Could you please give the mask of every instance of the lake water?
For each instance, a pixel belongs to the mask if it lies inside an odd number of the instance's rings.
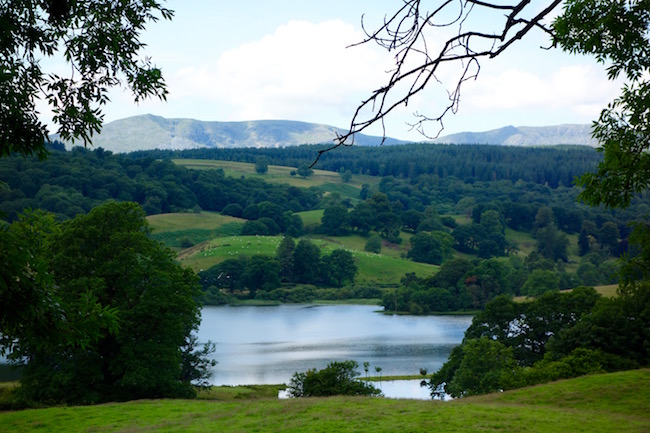
[[[303,305],[284,305],[271,307],[205,307],[202,312],[202,320],[198,335],[201,342],[210,340],[217,344],[213,356],[218,362],[211,380],[214,385],[266,384],[288,383],[295,372],[323,368],[330,362],[352,359],[358,362],[360,375],[364,377],[363,362],[370,362],[368,375],[419,375],[421,367],[433,373],[446,361],[453,347],[460,343],[466,330],[471,323],[471,316],[409,316],[380,314],[378,306],[340,305],[307,306]],[[388,397],[426,398],[428,391],[424,388],[420,389],[416,381],[383,383],[380,387]],[[379,374],[376,367],[382,368]]]

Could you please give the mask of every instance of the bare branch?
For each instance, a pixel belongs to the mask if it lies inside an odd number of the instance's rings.
[[[352,46],[373,42],[394,53],[395,68],[391,70],[387,83],[374,91],[368,98],[362,101],[356,109],[347,132],[336,137],[334,146],[319,153],[319,157],[325,152],[343,145],[353,145],[354,135],[379,122],[383,127],[384,118],[398,107],[408,105],[409,100],[433,83],[442,84],[437,75],[443,65],[460,64],[460,72],[448,95],[449,101],[439,114],[431,117],[415,113],[417,120],[411,127],[429,138],[438,136],[443,129],[442,121],[445,115],[458,110],[462,86],[465,82],[476,79],[480,71],[479,59],[497,57],[535,28],[553,36],[553,32],[543,21],[560,4],[562,0],[547,0],[548,6],[530,18],[531,0],[521,0],[505,5],[483,0],[447,0],[442,2],[431,12],[423,12],[424,0],[403,0],[403,4],[394,14],[385,16],[382,24],[376,31],[368,32],[364,16],[361,23],[367,38]],[[504,20],[499,30],[491,33],[472,27],[470,18],[489,11],[494,12],[505,11]],[[442,43],[439,52],[433,52],[431,29],[441,30],[457,27],[455,34]],[[434,121],[439,125],[439,130],[432,136],[426,135],[423,124]],[[382,138],[386,139],[385,128]]]

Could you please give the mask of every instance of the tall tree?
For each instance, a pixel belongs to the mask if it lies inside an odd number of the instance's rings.
[[[305,239],[301,239],[294,250],[293,257],[293,266],[294,278],[296,282],[312,284],[318,281],[320,270],[320,257],[321,253],[320,248],[309,240]]]
[[[152,95],[165,100],[167,92],[160,70],[147,57],[139,58],[145,44],[139,39],[148,22],[172,18],[173,12],[156,1],[143,1],[115,2],[110,0],[82,1],[34,1],[8,0],[0,3],[0,115],[0,157],[15,152],[26,155],[35,154],[43,158],[47,153],[44,143],[50,132],[37,116],[36,105],[38,99],[46,100],[54,114],[53,121],[58,127],[58,133],[63,140],[82,139],[85,144],[89,143],[91,136],[100,130],[103,118],[101,107],[107,103],[109,89],[125,82],[132,91],[136,102]],[[60,56],[71,66],[69,75],[62,75],[55,71],[44,71],[42,58]]]
[[[345,281],[352,283],[354,283],[354,279],[358,269],[353,256],[349,251],[338,249],[323,258],[323,270],[326,275],[326,279],[334,283],[337,287],[341,287]]]
[[[289,282],[293,281],[293,254],[295,247],[295,240],[290,236],[284,236],[276,252],[276,258],[280,265],[279,278],[280,276],[281,281]]]
[[[16,361],[24,364],[21,389],[27,397],[44,402],[89,403],[104,401],[193,395],[191,384],[183,381],[183,377],[194,377],[184,365],[183,348],[195,348],[190,339],[200,320],[200,307],[197,303],[200,291],[196,275],[176,263],[174,253],[148,237],[149,231],[144,211],[134,203],[107,203],[62,225],[60,232],[47,239],[45,252],[50,261],[47,270],[55,284],[51,288],[52,304],[30,304],[31,309],[45,308],[44,318],[54,322],[43,334],[25,333],[17,335],[17,345],[11,356]],[[108,321],[102,317],[105,312],[116,319]],[[39,324],[49,324],[42,319]]]

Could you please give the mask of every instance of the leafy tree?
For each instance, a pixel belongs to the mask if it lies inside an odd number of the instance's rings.
[[[318,397],[340,395],[373,396],[381,395],[381,391],[370,384],[361,381],[356,378],[360,375],[357,371],[358,363],[352,360],[331,362],[322,370],[311,369],[304,372],[297,372],[293,375],[288,388],[289,395],[292,397]]]
[[[411,244],[411,248],[407,254],[407,257],[415,261],[420,262],[439,265],[444,261],[442,246],[439,240],[431,234],[424,232],[420,232],[411,238],[410,242]]]
[[[258,235],[267,236],[272,234],[272,229],[266,224],[261,220],[258,219],[246,221],[242,227],[241,231],[241,235],[243,236]]]
[[[598,239],[601,245],[608,251],[613,254],[616,254],[618,246],[619,235],[619,231],[617,225],[611,221],[609,222],[605,222],[600,229]]]
[[[375,213],[370,205],[364,201],[356,205],[354,209],[350,212],[349,217],[350,225],[358,230],[362,233],[368,233],[374,226]]]
[[[349,281],[350,283],[354,283],[354,279],[358,269],[354,257],[349,251],[338,249],[323,258],[322,268],[327,280],[335,283],[337,287],[341,287],[345,281]]]
[[[285,236],[278,247],[275,258],[279,262],[280,266],[279,274],[281,281],[289,282],[293,281],[293,255],[295,247],[295,240],[290,236]]]
[[[559,288],[559,277],[555,271],[536,269],[531,273],[521,289],[521,294],[525,296],[538,296],[546,292],[560,289]]]
[[[296,246],[293,253],[293,265],[294,281],[301,283],[312,284],[318,281],[319,277],[321,261],[320,258],[321,253],[320,248],[309,240],[305,239],[301,239]]]
[[[382,238],[376,235],[372,235],[367,241],[364,247],[364,251],[366,251],[378,254],[381,252],[382,246]]]
[[[195,373],[184,358],[192,347],[191,334],[199,325],[200,308],[196,301],[200,294],[198,283],[193,271],[180,267],[174,260],[174,253],[148,237],[149,231],[143,210],[134,203],[113,203],[109,202],[62,225],[60,231],[46,238],[44,253],[48,256],[47,270],[55,284],[50,290],[56,301],[52,304],[32,304],[30,308],[46,308],[39,326],[47,326],[42,334],[20,333],[10,358],[24,366],[20,389],[28,399],[47,402],[93,403],[102,401],[189,396],[194,393],[189,381],[208,372],[198,363]]]
[[[449,362],[457,363],[457,368],[452,371],[442,369],[433,375],[430,385],[434,393],[439,393],[443,389],[448,394],[454,397],[461,397],[487,393],[507,389],[506,384],[519,368],[514,358],[512,348],[506,346],[499,342],[485,337],[478,339],[469,339],[459,346],[460,350],[454,350]]]
[[[340,171],[340,176],[343,182],[346,183],[350,182],[350,181],[352,177],[352,172],[348,169],[349,170]]]
[[[280,280],[279,276],[280,270],[280,265],[278,261],[271,257],[260,255],[254,255],[248,261],[244,271],[243,278],[246,286],[249,290],[249,297],[254,298],[258,290],[270,291],[276,288],[280,287]]]
[[[609,207],[627,207],[636,193],[644,191],[650,186],[650,157],[648,153],[650,130],[648,103],[650,92],[650,82],[647,75],[650,70],[649,42],[647,31],[650,21],[650,5],[647,0],[622,1],[595,1],[575,0],[567,3],[563,14],[557,18],[554,26],[558,43],[569,52],[593,55],[601,62],[607,65],[608,77],[613,80],[624,74],[626,82],[620,95],[602,111],[598,121],[594,123],[594,136],[599,142],[599,151],[603,153],[603,159],[595,173],[587,173],[580,177],[579,184],[584,187],[581,198],[594,205],[603,204]]]
[[[165,100],[167,92],[160,70],[147,59],[138,60],[144,44],[139,40],[147,22],[171,18],[174,13],[155,1],[137,1],[116,3],[108,0],[88,2],[50,1],[28,2],[12,0],[1,4],[2,32],[0,47],[3,54],[0,66],[0,156],[6,156],[13,152],[25,155],[36,154],[43,159],[47,153],[44,143],[49,135],[48,128],[37,118],[36,103],[38,99],[45,99],[54,113],[53,121],[58,125],[58,132],[63,140],[81,138],[86,145],[94,133],[100,130],[103,118],[101,107],[108,102],[108,90],[125,81],[134,94],[136,102],[152,95]],[[58,55],[59,51],[70,66],[70,75],[66,76],[53,71],[45,71],[41,59]]]
[[[296,173],[300,176],[304,178],[305,178],[309,177],[313,175],[313,171],[308,165],[304,164],[297,169]]]
[[[347,209],[341,205],[335,205],[325,208],[321,221],[320,231],[326,235],[335,236],[344,235],[347,231],[347,227],[349,218]]]
[[[257,158],[255,164],[255,171],[259,174],[264,174],[268,172],[268,167],[269,163],[267,158],[262,156]]]
[[[461,258],[456,258],[445,261],[441,266],[438,271],[431,279],[431,283],[436,286],[445,288],[456,287],[464,278],[467,273],[472,270],[474,266],[467,259]]]

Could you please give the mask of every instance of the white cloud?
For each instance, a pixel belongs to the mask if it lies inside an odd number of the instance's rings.
[[[536,73],[519,69],[509,69],[493,75],[482,74],[476,83],[471,83],[465,91],[463,103],[468,111],[536,109],[545,110],[566,110],[581,118],[587,116],[593,117],[618,93],[620,85],[607,80],[603,69],[589,65],[567,65],[548,72]]]
[[[271,118],[281,118],[323,122],[334,114],[347,121],[360,100],[381,83],[382,77],[389,65],[381,63],[391,59],[370,45],[346,48],[351,44],[362,40],[363,35],[352,26],[341,21],[335,20],[316,24],[304,21],[291,21],[257,41],[241,45],[225,52],[214,62],[185,67],[168,77],[172,98],[197,97],[212,100],[221,110],[227,112],[228,119],[219,116],[219,120],[244,120]]]

